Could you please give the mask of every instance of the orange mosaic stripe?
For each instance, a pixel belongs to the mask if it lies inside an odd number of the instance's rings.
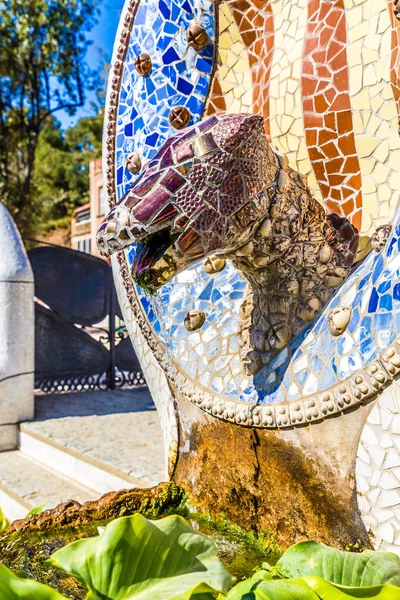
[[[306,138],[310,159],[323,197],[330,212],[349,218],[354,226],[360,229],[362,213],[362,181],[360,167],[355,144],[349,88],[349,79],[346,49],[346,19],[343,0],[333,0],[329,2],[322,0],[308,0],[308,18],[302,69],[303,112]]]
[[[248,51],[249,63],[251,68],[253,84],[253,110],[255,114],[263,115],[265,120],[265,130],[269,141],[271,140],[270,131],[270,109],[269,96],[270,78],[274,48],[274,19],[270,0],[226,0],[232,13],[243,41]]]
[[[215,72],[212,82],[211,88],[205,109],[205,116],[209,116],[213,114],[218,112],[222,112],[226,111],[226,103],[224,95],[219,81],[218,72]]]
[[[392,29],[392,36],[391,63],[390,76],[393,94],[396,102],[399,119],[400,124],[400,24],[399,20],[395,17],[394,10],[393,0],[388,0],[388,5]]]

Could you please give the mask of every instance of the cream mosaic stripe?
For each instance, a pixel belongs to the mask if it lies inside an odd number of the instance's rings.
[[[223,2],[219,8],[219,32],[218,65],[217,69],[220,83],[226,105],[226,112],[231,113],[253,113],[253,85],[247,49],[243,42],[238,28],[228,5]]]
[[[374,546],[378,549],[400,553],[400,380],[396,379],[392,385],[383,392],[370,414],[363,430],[359,446],[356,465],[356,476],[358,495],[358,503],[365,525],[374,535]]]
[[[363,211],[362,232],[371,234],[378,226],[390,222],[398,201],[400,186],[400,137],[398,133],[398,116],[390,80],[391,52],[391,23],[387,0],[344,0],[347,23],[347,53],[351,102],[356,146],[361,168],[363,187]]]
[[[307,176],[309,185],[314,192],[316,199],[322,202],[322,197],[311,164],[306,143],[303,119],[301,83],[302,60],[307,21],[307,0],[272,0],[271,4],[274,16],[275,42],[275,47],[271,72],[270,95],[270,122],[272,142],[277,149],[287,155],[291,167]]]

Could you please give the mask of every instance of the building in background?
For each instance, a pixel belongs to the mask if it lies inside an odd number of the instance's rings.
[[[88,203],[76,209],[75,209],[71,224],[71,248],[82,252],[91,253],[92,246],[91,239],[91,224],[90,203]]]
[[[105,191],[103,187],[102,160],[98,159],[91,162],[89,166],[90,190],[90,202],[80,207],[75,210],[71,225],[71,248],[80,251],[92,254],[96,256],[100,256],[96,244],[96,233],[104,217],[106,210],[106,198]]]

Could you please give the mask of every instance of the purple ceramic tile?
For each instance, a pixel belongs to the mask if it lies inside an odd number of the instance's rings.
[[[124,203],[127,208],[130,209],[134,207],[136,205],[141,201],[141,198],[140,197],[133,194],[130,194],[127,198]]]
[[[152,225],[158,225],[163,223],[167,223],[166,224],[171,222],[175,215],[177,215],[177,211],[174,205],[170,204],[168,204],[151,222]]]
[[[203,133],[207,131],[213,127],[218,121],[218,119],[214,114],[213,116],[206,120],[202,121],[197,125],[197,129],[198,131]]]
[[[179,163],[193,157],[194,155],[192,148],[190,144],[183,144],[175,149],[175,160],[178,164]]]
[[[170,148],[174,141],[175,142],[176,142],[176,138],[177,137],[173,136],[167,140],[157,152],[154,157],[154,159],[158,159],[162,158],[166,151]]]
[[[164,154],[161,160],[160,165],[160,170],[164,169],[173,165],[173,159],[172,152],[171,148],[168,148],[166,152]]]
[[[184,177],[172,169],[169,169],[165,176],[162,179],[160,183],[170,191],[173,192],[180,188],[186,181]]]
[[[147,222],[151,218],[154,213],[158,211],[169,201],[171,197],[167,190],[158,186],[154,191],[149,194],[133,209],[133,213],[136,219],[140,222]]]
[[[160,177],[161,173],[157,172],[149,176],[144,178],[140,183],[135,185],[131,188],[131,192],[138,196],[142,197],[151,190],[156,183]]]

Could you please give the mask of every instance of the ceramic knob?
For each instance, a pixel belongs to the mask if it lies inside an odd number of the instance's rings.
[[[191,113],[186,107],[182,106],[177,106],[171,110],[169,117],[170,124],[177,129],[183,129],[189,122],[191,117]]]
[[[150,72],[152,67],[152,61],[150,55],[143,53],[137,57],[135,63],[135,67],[139,74],[143,76],[147,76]]]
[[[187,31],[187,40],[189,45],[190,45],[198,51],[202,50],[204,48],[208,45],[209,41],[209,37],[204,27],[199,24],[192,24]]]
[[[135,174],[140,171],[141,167],[141,158],[138,152],[134,151],[136,152],[134,152],[128,156],[126,165],[129,172],[133,174]]]

